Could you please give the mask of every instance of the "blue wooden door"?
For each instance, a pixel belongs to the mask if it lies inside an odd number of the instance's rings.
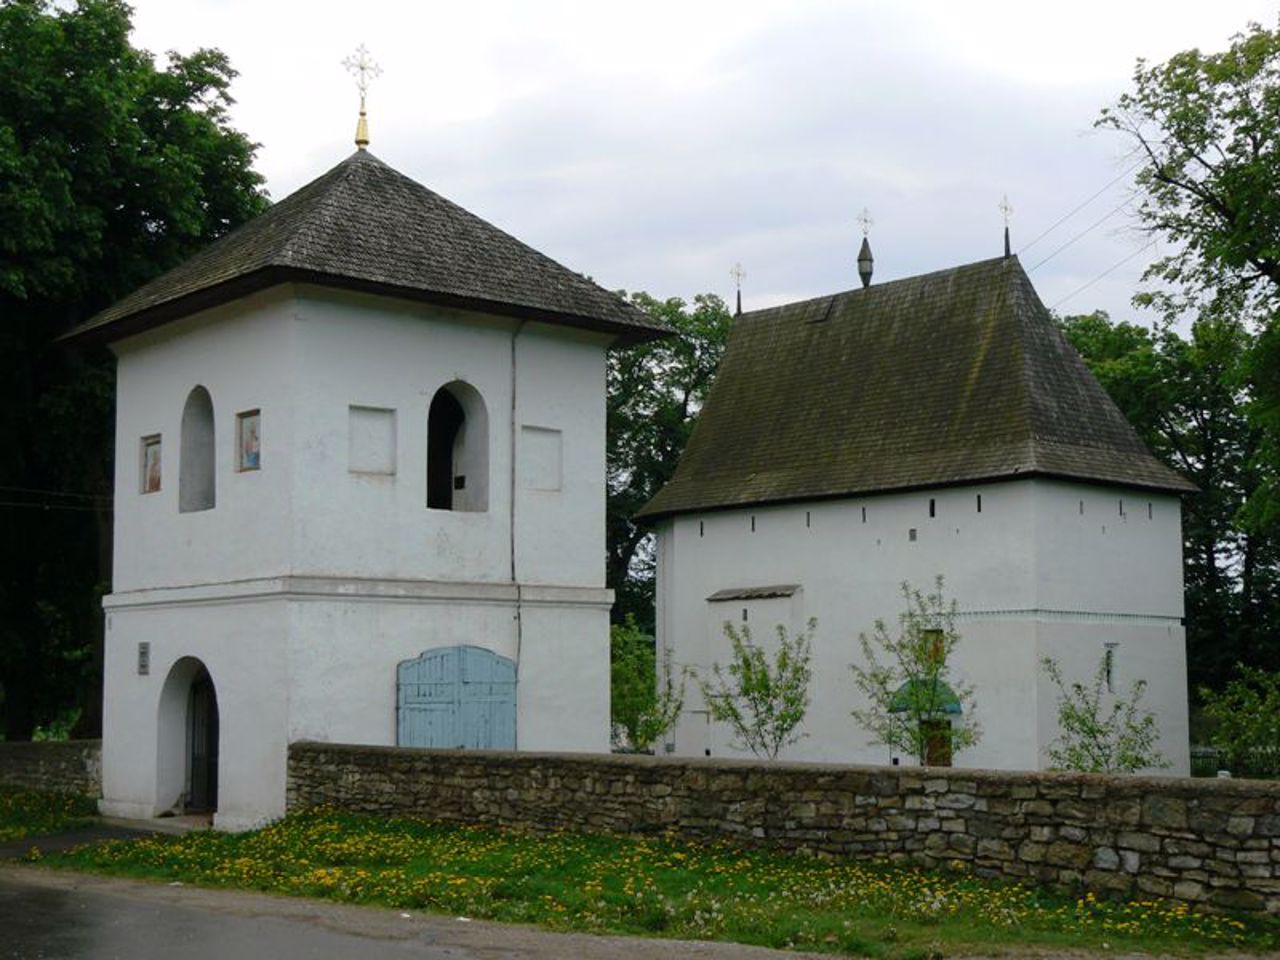
[[[480,647],[464,645],[427,651],[417,658],[399,663],[397,671],[397,741],[398,745],[445,748],[515,749],[515,663]]]

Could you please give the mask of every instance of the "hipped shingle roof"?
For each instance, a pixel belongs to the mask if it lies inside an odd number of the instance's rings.
[[[623,300],[391,168],[365,150],[357,153],[174,269],[143,286],[74,329],[67,338],[113,340],[281,282],[308,282],[616,333],[625,341],[647,340],[669,332],[666,327]]]
[[[1029,476],[1046,476],[1173,492],[1190,492],[1195,486],[1156,460],[1057,328],[1015,256],[1000,258],[821,298],[744,314],[736,323],[720,370],[673,478],[639,513],[650,519],[677,513]]]

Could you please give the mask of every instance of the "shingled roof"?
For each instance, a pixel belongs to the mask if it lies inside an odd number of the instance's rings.
[[[84,322],[67,339],[113,340],[281,282],[308,282],[616,333],[625,341],[653,339],[669,329],[623,300],[391,168],[366,151],[362,150],[196,255]]]
[[[1155,459],[1055,325],[1015,256],[995,259],[834,295],[745,314],[737,320],[717,377],[672,480],[639,513],[650,519],[684,512],[1033,476],[1056,477],[1171,492],[1189,492],[1196,487]]]

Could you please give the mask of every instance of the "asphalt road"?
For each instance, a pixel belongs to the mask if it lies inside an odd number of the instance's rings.
[[[157,884],[54,871],[32,866],[0,866],[0,960],[244,960],[407,960],[580,960],[817,960],[816,955],[773,951],[736,945],[552,933],[528,927],[252,893]]]

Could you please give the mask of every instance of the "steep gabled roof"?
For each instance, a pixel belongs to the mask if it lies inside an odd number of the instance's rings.
[[[386,165],[367,151],[358,151],[343,162],[175,268],[142,287],[74,329],[68,339],[113,340],[281,282],[309,282],[611,332],[631,341],[650,339],[670,331],[628,303]]]
[[[1015,257],[990,260],[844,293],[745,314],[737,321],[715,382],[672,480],[639,513],[645,517],[766,503],[861,494],[1025,476],[1049,476],[1174,492],[1192,491],[1196,487],[1157,461],[1060,333]]]

